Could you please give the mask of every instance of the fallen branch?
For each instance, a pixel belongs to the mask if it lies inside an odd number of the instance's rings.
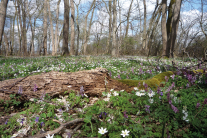
[[[45,133],[32,136],[27,137],[30,138],[42,138],[47,136],[49,134],[50,135],[60,132],[64,127],[77,123],[82,122],[85,120],[83,118],[79,118],[65,123],[62,123],[56,120],[53,121],[57,122],[61,124],[60,127],[57,128],[57,129],[50,131],[49,131]]]

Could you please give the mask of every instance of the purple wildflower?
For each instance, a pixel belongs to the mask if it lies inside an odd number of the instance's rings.
[[[172,88],[175,87],[175,82],[173,82],[171,86]]]
[[[186,89],[189,88],[189,83],[186,84]]]
[[[124,113],[124,117],[127,118],[128,118],[128,114],[127,116],[126,112],[127,114],[126,110],[122,113]]]
[[[171,107],[175,113],[176,113],[180,111],[172,104],[171,103]]]
[[[23,92],[22,86],[19,86],[18,94],[22,94],[22,90]]]
[[[5,123],[7,126],[8,122],[8,118]]]
[[[168,82],[168,77],[166,75],[165,78],[166,82]]]
[[[207,97],[205,100],[204,98],[204,103],[202,104],[207,104]]]
[[[80,88],[80,93],[78,94],[82,95],[83,98],[84,94],[84,89],[82,85]]]
[[[172,104],[172,102],[173,101],[169,100],[169,104]]]
[[[169,102],[170,99],[170,93],[167,93],[167,98]]]
[[[140,81],[138,84],[138,87],[140,87],[141,83]]]
[[[169,132],[168,128],[166,134],[167,132],[167,138],[170,138]]]
[[[35,122],[37,122],[38,124],[39,118],[40,117],[36,117]]]
[[[35,83],[34,87],[33,91],[34,89],[34,92],[36,92],[38,87],[37,87]]]
[[[134,68],[132,66],[132,70],[131,68],[133,75],[134,73]]]
[[[41,122],[41,126],[45,125],[44,124],[44,122]]]
[[[161,92],[160,95],[163,96],[163,92]]]
[[[23,124],[24,118],[23,118],[20,123],[22,123],[23,126]]]
[[[106,117],[107,113],[105,112],[101,112],[99,116],[100,119],[104,114]]]
[[[174,75],[173,73],[172,78],[174,81],[175,74]]]
[[[196,106],[196,108],[199,108],[200,107],[200,103],[197,103]]]
[[[71,138],[71,134],[69,133],[67,133],[68,138]]]
[[[143,63],[141,61],[140,65],[143,66]]]
[[[152,74],[152,70],[149,70],[149,74]]]
[[[149,111],[150,106],[149,105],[145,105],[146,110],[145,108],[146,112],[150,113],[150,109]]]
[[[128,75],[127,74],[127,79],[129,79]]]
[[[121,79],[120,75],[116,76],[119,78],[117,79]]]
[[[110,78],[112,75],[111,70],[109,73]]]
[[[161,90],[159,86],[157,88],[157,93],[160,94]]]
[[[43,100],[44,100],[45,94],[45,90],[40,99]]]
[[[142,68],[139,69],[139,74],[143,74]]]

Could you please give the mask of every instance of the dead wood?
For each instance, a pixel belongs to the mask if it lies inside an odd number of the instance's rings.
[[[64,95],[64,92],[67,91],[69,92],[74,91],[78,93],[80,91],[80,87],[83,86],[84,90],[84,93],[90,97],[93,96],[99,96],[103,94],[101,93],[107,90],[108,92],[110,89],[119,90],[125,89],[127,92],[131,92],[133,88],[131,88],[128,86],[118,81],[111,78],[108,73],[108,70],[104,68],[96,68],[96,69],[80,71],[76,72],[62,72],[52,71],[47,73],[43,73],[39,75],[27,76],[29,77],[14,79],[6,80],[1,82],[0,85],[0,99],[6,100],[10,100],[9,94],[14,94],[14,93],[18,94],[19,87],[21,86],[23,90],[21,100],[26,101],[31,98],[41,98],[44,92],[53,98],[56,97],[60,95]],[[37,91],[34,92],[34,88],[35,84],[37,87]],[[108,83],[106,88],[105,81],[105,79]]]
[[[67,126],[74,124],[77,124],[84,121],[84,119],[80,118],[64,123],[62,123],[58,121],[55,121],[61,124],[60,127],[59,127],[56,129],[52,131],[49,131],[45,133],[32,136],[29,136],[29,138],[41,138],[45,137],[49,134],[50,135],[55,134],[59,132],[64,128]],[[78,128],[74,129],[74,132],[76,129]],[[79,128],[79,125],[78,126]]]

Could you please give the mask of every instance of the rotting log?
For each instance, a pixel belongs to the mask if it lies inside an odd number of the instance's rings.
[[[22,87],[23,90],[21,96],[22,94],[22,100],[28,100],[31,98],[41,98],[44,92],[53,98],[56,97],[60,95],[64,95],[64,92],[67,91],[69,92],[74,91],[78,93],[80,91],[80,87],[83,86],[85,94],[90,97],[93,96],[101,96],[103,91],[110,91],[110,89],[113,89],[118,91],[123,89],[127,91],[128,92],[130,92],[134,89],[118,81],[111,78],[108,73],[108,70],[104,68],[96,68],[96,69],[80,71],[76,72],[61,72],[53,71],[46,73],[41,73],[40,75],[36,75],[30,76],[23,78],[13,79],[2,81],[0,84],[0,99],[6,100],[10,99],[9,95],[12,94],[18,94],[19,87]],[[34,92],[34,88],[35,84],[37,87],[37,91]],[[108,82],[106,86],[105,84],[105,80]],[[70,86],[72,87],[67,87]]]

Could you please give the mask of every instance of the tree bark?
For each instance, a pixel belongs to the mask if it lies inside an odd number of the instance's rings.
[[[131,0],[130,6],[128,10],[127,17],[127,24],[126,28],[125,39],[128,35],[129,23],[130,14],[131,12],[131,8],[132,6],[133,0]],[[144,1],[145,1],[146,0],[144,0]]]
[[[75,41],[75,9],[73,0],[70,0],[71,12],[71,30],[70,45],[70,55],[75,55],[75,50],[74,52],[75,49],[75,45],[74,47]]]
[[[68,0],[64,0],[64,18],[63,33],[63,44],[62,51],[62,55],[69,55],[68,44],[69,27],[69,10],[70,12],[69,2]]]
[[[163,51],[162,56],[167,56],[166,50],[167,48],[167,37],[166,22],[166,12],[167,4],[167,0],[162,0],[162,15],[161,24],[162,38]]]
[[[44,16],[43,27],[43,47],[44,51],[43,49],[43,55],[46,56],[47,54],[47,0],[44,0],[44,7],[43,12]]]
[[[176,42],[177,31],[178,29],[180,16],[180,12],[182,0],[176,0],[175,6],[173,12],[173,19],[172,26],[171,41],[171,57],[175,56],[174,55],[173,53]]]
[[[49,0],[47,0],[48,11],[50,23],[50,33],[52,41],[52,54],[54,57],[55,49],[55,45],[54,47],[55,43],[54,45],[54,39],[53,26],[52,17],[50,9],[50,5]],[[49,48],[49,50],[50,50],[50,49]]]
[[[113,31],[112,38],[113,36],[112,40],[113,38],[112,43],[112,54],[110,54],[114,57],[119,56],[117,55],[116,54],[117,50],[116,52],[117,48],[116,39],[116,35],[117,21],[117,9],[116,11],[117,0],[113,0]]]
[[[57,4],[56,15],[56,23],[55,36],[55,40],[54,51],[53,56],[56,55],[57,51],[58,43],[58,26],[59,12],[59,7],[61,0],[59,0]]]
[[[0,45],[1,47],[2,40],[2,36],[4,32],[4,27],[6,16],[6,12],[7,8],[8,0],[1,0],[0,7]]]
[[[147,45],[146,42],[147,44],[147,40],[146,27],[146,17],[147,19],[146,14],[147,14],[146,11],[146,0],[143,0],[144,10],[144,26],[143,24],[144,27],[143,32],[143,36],[142,47],[146,52],[147,50]]]

